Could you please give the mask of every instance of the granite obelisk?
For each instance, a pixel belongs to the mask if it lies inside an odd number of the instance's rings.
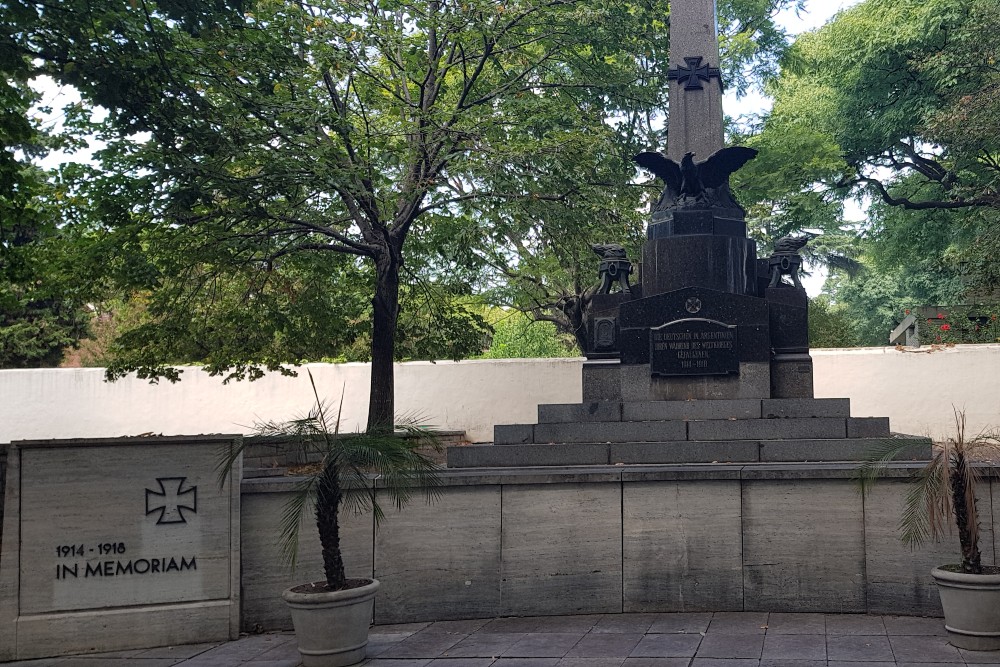
[[[696,160],[704,160],[723,147],[722,79],[720,69],[720,55],[716,22],[716,6],[714,0],[672,0],[670,12],[670,72],[668,144],[667,156],[679,163],[686,152],[693,152]]]

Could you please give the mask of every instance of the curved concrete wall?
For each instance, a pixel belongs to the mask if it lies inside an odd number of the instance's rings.
[[[303,368],[297,378],[272,374],[254,382],[234,382],[227,385],[199,370],[187,369],[181,382],[153,385],[133,377],[107,384],[100,369],[0,370],[0,440],[131,436],[147,433],[170,435],[249,432],[254,421],[290,418],[307,410],[312,404],[311,390]],[[1000,345],[973,345],[935,350],[898,351],[892,347],[813,351],[816,397],[850,397],[854,416],[888,416],[895,431],[940,438],[953,433],[952,404],[966,411],[970,431],[1000,424]],[[397,412],[422,415],[431,425],[450,430],[464,430],[471,441],[491,441],[493,424],[534,423],[538,403],[580,403],[582,359],[570,359],[413,362],[397,364]],[[322,396],[336,405],[343,394],[343,429],[354,430],[366,420],[369,374],[368,364],[311,364],[306,367],[313,373]]]

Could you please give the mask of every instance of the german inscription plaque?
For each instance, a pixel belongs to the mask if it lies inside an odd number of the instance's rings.
[[[651,375],[664,377],[677,376],[739,374],[739,363],[737,341],[737,327],[712,320],[697,318],[689,318],[668,323],[650,330],[650,355]]]

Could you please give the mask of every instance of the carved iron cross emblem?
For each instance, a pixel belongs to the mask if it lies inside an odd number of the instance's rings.
[[[702,65],[702,56],[684,58],[686,66],[669,69],[668,74],[668,80],[676,80],[683,85],[685,90],[703,89],[702,81],[707,82],[714,78],[718,78],[720,87],[722,89],[721,70],[716,67],[711,67],[706,63]]]
[[[160,512],[156,524],[171,524],[186,523],[185,510],[197,514],[197,486],[190,486],[184,488],[186,477],[167,477],[155,479],[159,486],[159,491],[147,488],[145,492],[146,515]]]

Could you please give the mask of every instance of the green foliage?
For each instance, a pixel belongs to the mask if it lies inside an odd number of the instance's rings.
[[[954,407],[956,434],[936,446],[929,462],[914,475],[905,503],[899,527],[902,540],[913,548],[930,540],[939,541],[950,532],[950,524],[957,526],[962,557],[961,572],[982,575],[983,569],[979,547],[980,529],[976,490],[980,477],[976,464],[983,461],[993,461],[1000,453],[1000,430],[987,429],[972,437],[967,437],[965,414]],[[870,458],[859,468],[858,477],[862,491],[870,489],[884,471],[889,462],[895,459],[909,445],[888,441],[873,452]]]
[[[809,326],[809,345],[813,348],[843,348],[858,347],[859,339],[854,330],[854,322],[852,318],[843,306],[831,303],[829,296],[823,294],[809,300],[808,322]]]
[[[418,492],[423,493],[429,503],[435,497],[440,483],[437,466],[426,452],[441,449],[440,440],[418,420],[406,419],[396,427],[397,433],[380,431],[345,434],[340,432],[342,402],[336,407],[321,400],[313,376],[308,373],[315,402],[306,414],[288,420],[257,422],[254,431],[258,442],[270,440],[297,451],[302,460],[319,461],[299,470],[306,475],[285,507],[281,521],[281,551],[293,568],[297,559],[300,530],[306,515],[314,515],[319,533],[328,590],[340,590],[348,587],[340,545],[339,514],[341,507],[353,513],[371,512],[377,525],[384,519],[384,511],[375,490],[375,479],[379,481],[378,492],[399,510]],[[219,468],[220,485],[224,482],[250,440],[242,438],[238,444],[229,445],[223,450]]]
[[[516,310],[502,311],[495,309],[491,315],[493,333],[488,349],[479,357],[485,359],[522,358],[544,358],[577,356],[579,353],[569,336],[560,333],[552,322],[534,320]]]

